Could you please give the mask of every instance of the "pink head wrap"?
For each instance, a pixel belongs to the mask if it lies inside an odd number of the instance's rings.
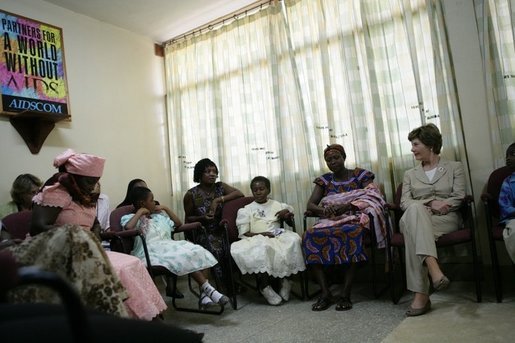
[[[57,156],[54,160],[54,167],[58,168],[64,165],[65,168],[68,173],[84,176],[96,177],[100,177],[102,176],[105,160],[103,158],[88,154],[78,153],[71,149],[67,149],[66,151]]]

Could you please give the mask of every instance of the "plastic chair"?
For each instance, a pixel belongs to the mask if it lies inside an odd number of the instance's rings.
[[[515,171],[515,168],[506,166],[497,169],[490,174],[486,188],[486,192],[481,195],[481,199],[484,205],[487,224],[487,230],[492,264],[493,272],[493,277],[496,299],[498,303],[502,302],[503,295],[501,275],[496,242],[503,242],[503,236],[502,234],[504,227],[499,221],[500,213],[498,201],[501,186],[504,180]]]
[[[222,210],[222,216],[221,225],[225,226],[228,238],[229,252],[230,250],[230,244],[238,240],[238,229],[236,225],[236,221],[238,210],[254,201],[254,197],[242,197],[226,202]],[[240,283],[254,290],[258,291],[257,279],[255,285],[250,284],[244,280],[241,273],[231,257],[230,266],[231,264],[231,271],[233,268],[238,271],[239,279]],[[298,298],[303,299],[305,298],[304,277],[304,272],[297,273],[301,279],[301,294],[297,293],[293,289],[291,293]],[[231,297],[231,301],[234,309],[237,309],[237,299],[235,291]],[[292,217],[292,220],[286,224],[291,226],[292,230],[296,233],[295,227],[295,223]],[[237,288],[233,277],[233,289]],[[281,222],[281,226],[285,225]]]
[[[177,276],[164,267],[151,265],[145,238],[143,234],[138,229],[128,230],[124,230],[121,224],[121,217],[134,212],[134,207],[131,205],[126,205],[118,208],[112,211],[110,217],[110,228],[101,234],[101,238],[110,242],[110,247],[112,251],[128,254],[133,250],[134,241],[137,236],[142,240],[148,272],[152,278],[159,276],[163,276],[167,277],[168,281],[166,286],[167,294],[175,294],[177,287]],[[175,309],[179,311],[212,314],[221,314],[224,310],[224,306],[219,306],[218,310],[201,309],[184,307],[179,306],[176,302],[177,298],[172,296],[172,304]],[[202,225],[198,222],[183,224],[172,233],[172,239],[174,234],[181,232],[186,232],[194,234],[196,230],[202,229]],[[188,282],[190,291],[198,298],[200,298],[200,293],[194,290],[191,282],[191,278],[188,275]],[[171,279],[171,286],[169,283]]]
[[[482,301],[481,284],[480,286],[481,276],[481,264],[478,257],[475,233],[475,227],[472,212],[473,199],[469,194],[464,198],[460,210],[464,224],[456,231],[440,236],[436,243],[436,247],[439,248],[469,243],[471,244],[473,263],[473,268],[476,292],[476,299],[478,303]],[[389,263],[391,295],[393,303],[397,304],[406,288],[406,278],[402,252],[402,248],[404,248],[404,236],[400,231],[399,222],[403,212],[400,208],[400,204],[402,193],[402,183],[397,188],[393,204],[388,204],[389,209],[394,213],[394,228],[392,234],[387,236],[388,241],[387,243],[389,247],[396,249],[397,255],[401,269],[402,289],[399,295],[395,295],[395,274],[392,250],[388,249],[388,257]]]

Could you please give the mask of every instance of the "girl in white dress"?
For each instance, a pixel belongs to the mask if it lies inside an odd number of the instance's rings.
[[[255,201],[240,209],[237,215],[236,224],[238,228],[240,240],[231,244],[231,254],[237,265],[243,274],[258,273],[260,291],[270,305],[279,305],[283,300],[288,302],[291,286],[286,277],[306,269],[302,253],[300,236],[294,232],[280,228],[281,219],[289,223],[293,218],[293,207],[268,198],[270,191],[270,181],[261,175],[251,180],[251,188]],[[281,278],[281,287],[278,295],[270,285],[270,277]]]
[[[139,229],[145,237],[151,264],[155,266],[162,266],[178,276],[190,274],[199,285],[201,290],[200,305],[206,307],[214,303],[223,305],[229,302],[228,297],[220,293],[209,283],[204,274],[206,269],[216,265],[217,261],[211,253],[199,245],[194,244],[185,240],[172,240],[172,232],[183,224],[180,220],[167,206],[156,205],[153,194],[147,187],[136,187],[131,192],[131,197],[136,212],[121,217],[121,225],[126,229]],[[144,249],[141,238],[137,238],[131,254],[145,261]]]

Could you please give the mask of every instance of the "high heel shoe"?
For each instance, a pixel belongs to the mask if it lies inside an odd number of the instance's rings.
[[[435,292],[444,290],[444,289],[448,288],[450,284],[450,281],[444,274],[441,279],[435,282],[433,282],[433,287]]]
[[[428,300],[424,306],[425,307],[419,308],[414,308],[410,305],[405,313],[405,314],[407,317],[411,317],[423,315],[430,311],[431,307],[431,302],[428,298]]]

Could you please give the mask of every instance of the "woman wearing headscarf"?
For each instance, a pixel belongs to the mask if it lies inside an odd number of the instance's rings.
[[[134,284],[140,284],[140,288],[146,291],[145,297],[154,300],[131,299],[135,296],[124,289],[119,277],[128,262],[141,263],[141,261],[133,256],[111,252],[107,255],[96,236],[91,231],[94,225],[98,225],[96,218],[96,205],[98,194],[94,189],[103,172],[105,159],[93,155],[77,153],[70,149],[55,157],[54,165],[59,171],[50,178],[40,192],[33,197],[33,214],[30,232],[31,237],[19,245],[10,248],[21,265],[37,265],[47,270],[56,272],[69,281],[75,288],[86,306],[108,313],[124,316],[128,316],[125,304],[135,315],[149,320],[167,307],[164,303],[148,274],[144,273],[138,277],[128,281]],[[42,288],[32,288],[15,292],[13,296],[15,301],[36,301],[55,302],[55,295]]]
[[[315,186],[308,201],[307,210],[320,219],[314,226],[306,230],[303,239],[303,249],[307,266],[311,269],[321,289],[321,295],[312,306],[313,311],[324,311],[336,301],[336,311],[350,310],[353,306],[350,297],[351,288],[357,264],[368,260],[364,248],[363,238],[369,222],[367,212],[371,210],[380,215],[384,203],[381,194],[372,182],[375,176],[372,172],[361,168],[347,169],[345,165],[346,154],[344,148],[338,144],[331,144],[324,151],[324,159],[331,172],[324,174],[314,180]],[[337,299],[331,294],[326,274],[329,268],[343,267],[344,277],[344,284],[341,296]]]

